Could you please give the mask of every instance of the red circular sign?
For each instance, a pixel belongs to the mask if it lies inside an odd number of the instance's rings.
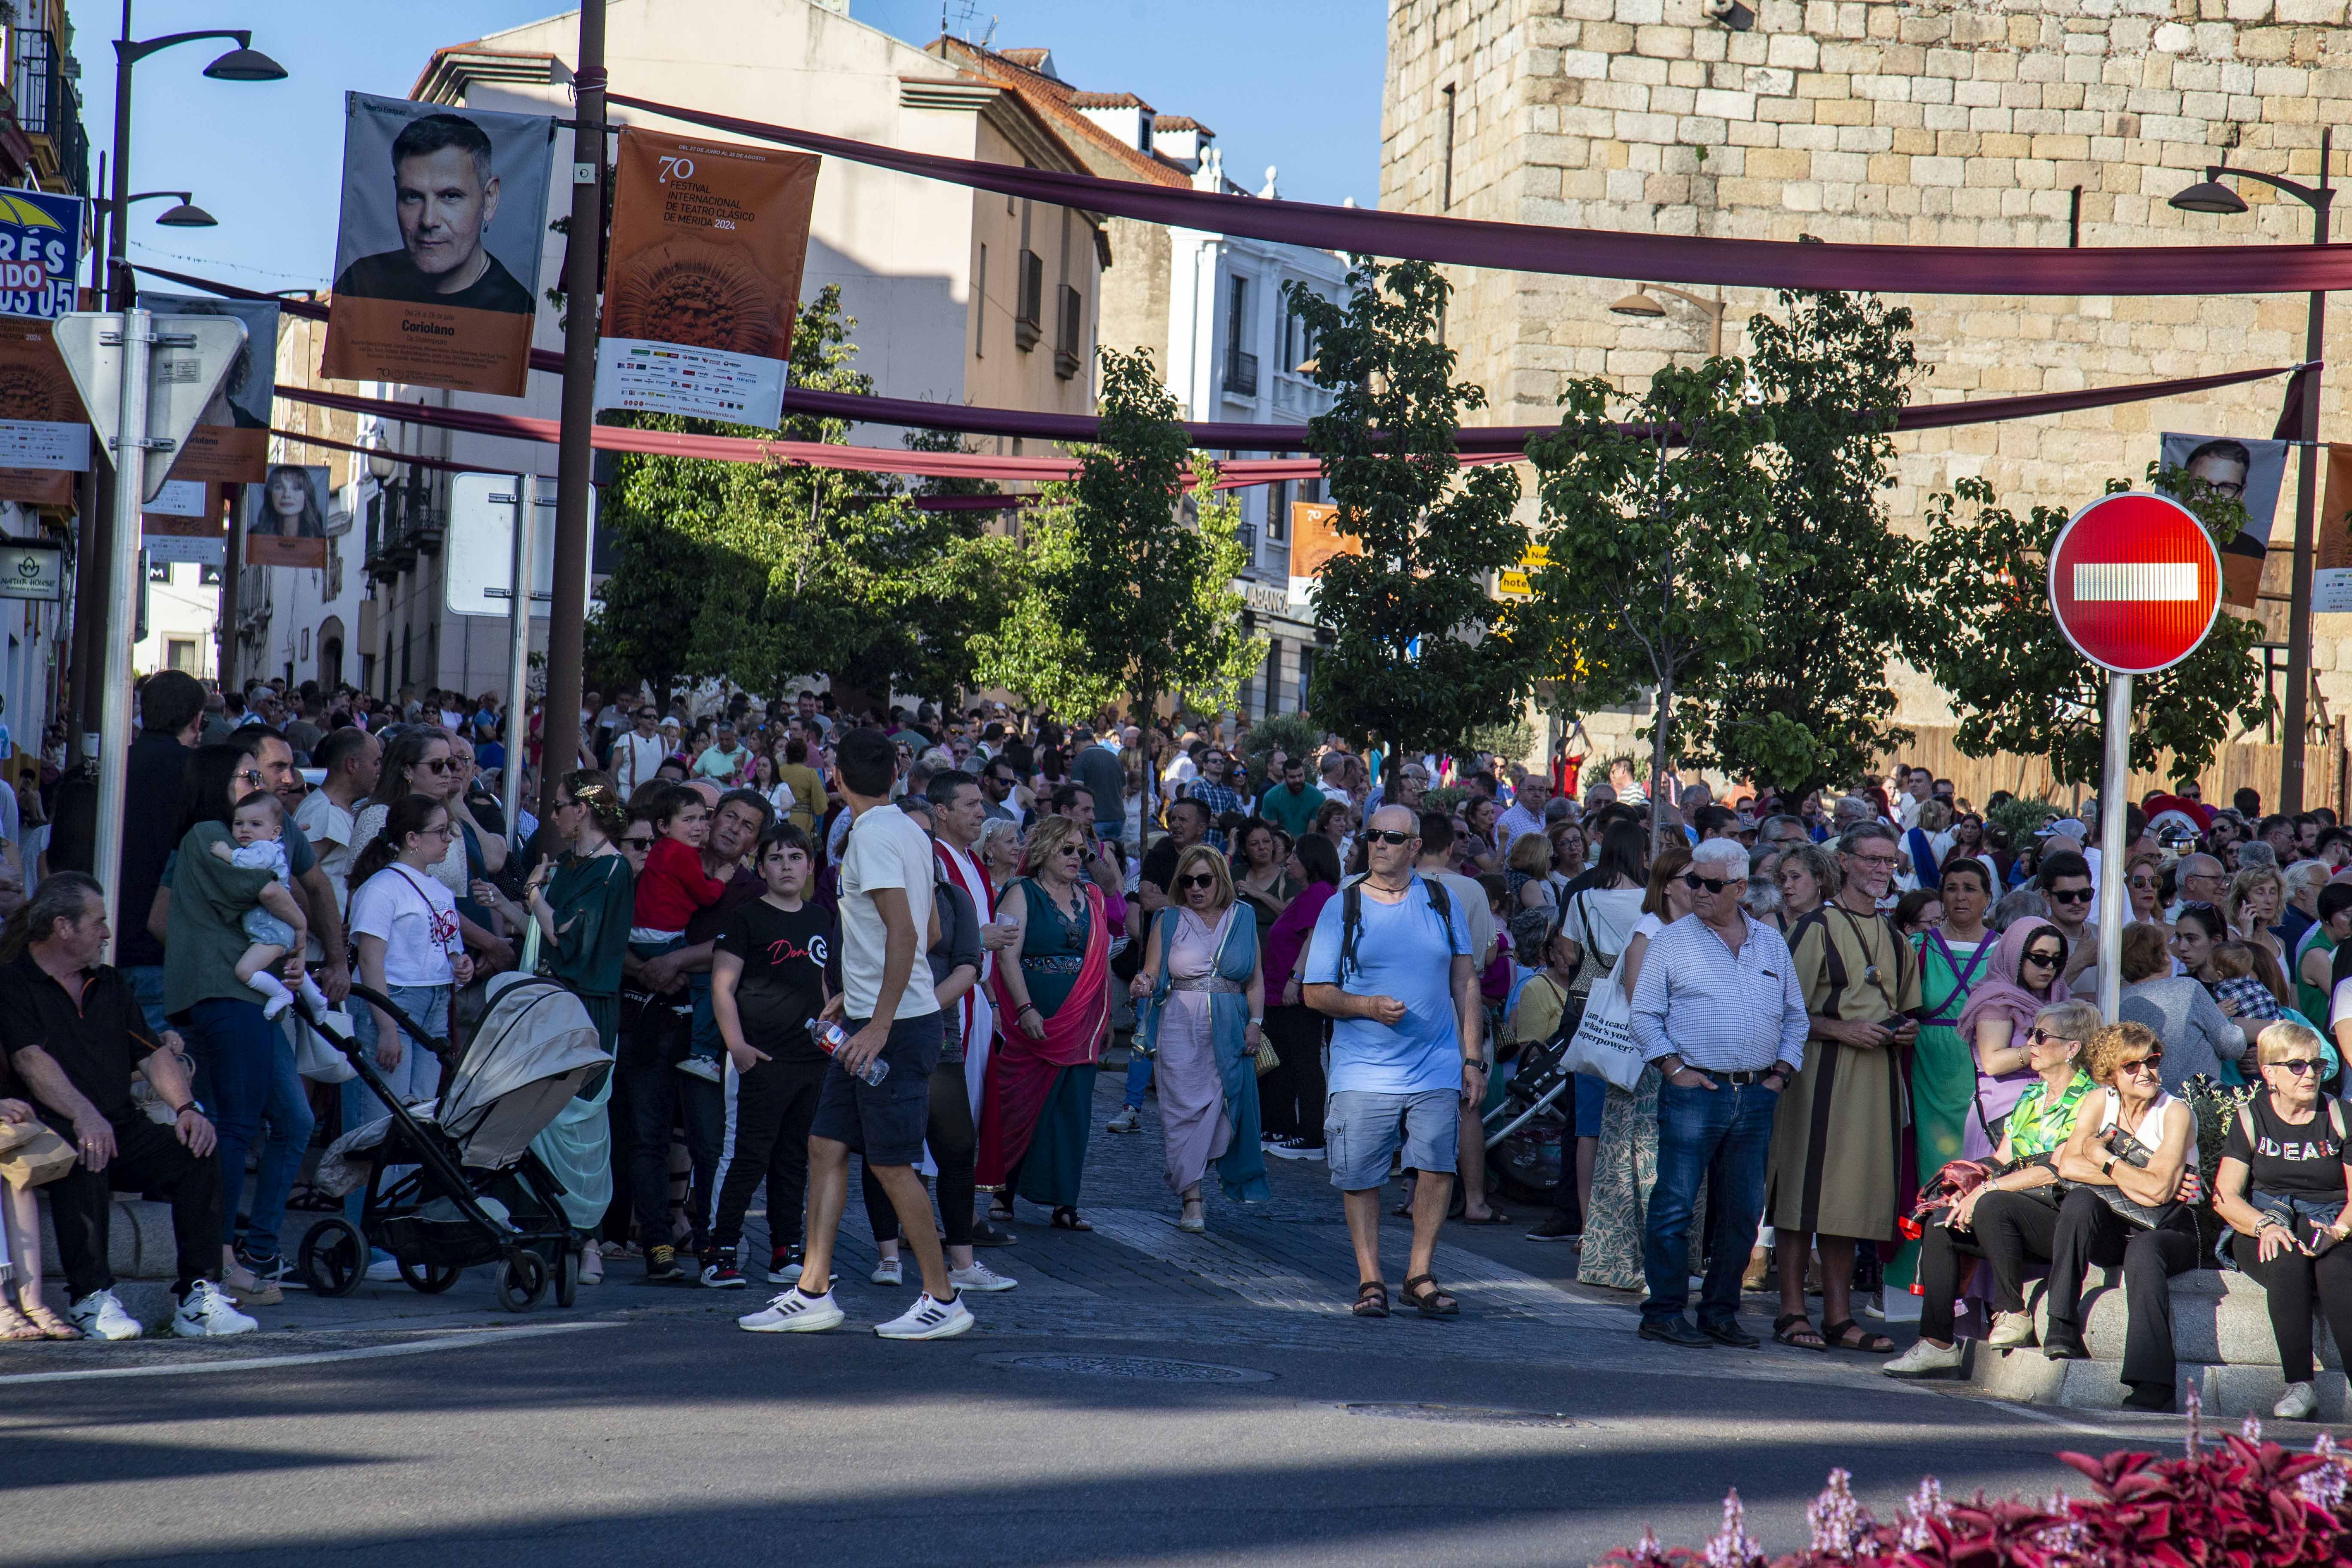
[[[2221,563],[2212,539],[2192,513],[2168,497],[2133,492],[2107,496],[2078,510],[2061,531],[2050,554],[2048,591],[2054,616],[2070,643],[2087,658],[2112,671],[2133,674],[2153,673],[2182,660],[2202,642],[2218,613],[2221,588]]]

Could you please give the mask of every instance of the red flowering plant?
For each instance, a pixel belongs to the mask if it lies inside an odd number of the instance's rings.
[[[2087,1479],[2095,1496],[2080,1500],[2059,1492],[2042,1503],[1985,1500],[1949,1503],[1934,1479],[1924,1479],[1894,1522],[1876,1522],[1851,1491],[1849,1473],[1838,1468],[1807,1513],[1811,1539],[1804,1551],[1771,1558],[1748,1532],[1737,1490],[1726,1500],[1722,1530],[1702,1548],[1663,1547],[1648,1530],[1635,1546],[1612,1551],[1600,1568],[2296,1568],[2352,1563],[2352,1465],[2324,1433],[2307,1453],[2264,1441],[2255,1419],[2215,1445],[2203,1441],[2192,1389],[2185,1453],[2174,1459],[2122,1451],[2099,1458],[2066,1452],[2057,1458]]]

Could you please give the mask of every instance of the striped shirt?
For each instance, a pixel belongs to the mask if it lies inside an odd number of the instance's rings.
[[[1693,914],[1678,919],[1650,941],[1631,1002],[1630,1029],[1644,1060],[1654,1061],[1674,1053],[1690,1066],[1707,1071],[1763,1070],[1780,1061],[1801,1068],[1809,1020],[1792,957],[1781,934],[1742,911],[1748,935],[1735,955],[1720,935]]]

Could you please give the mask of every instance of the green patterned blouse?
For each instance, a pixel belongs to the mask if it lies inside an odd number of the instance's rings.
[[[2024,1162],[2051,1152],[2067,1142],[2074,1126],[2082,1099],[2095,1087],[2092,1078],[2079,1070],[2063,1092],[2053,1101],[2049,1099],[2046,1082],[2038,1081],[2028,1088],[2016,1104],[2005,1125],[2012,1161]]]

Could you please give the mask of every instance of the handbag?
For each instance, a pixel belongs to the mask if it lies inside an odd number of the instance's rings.
[[[304,1016],[298,1024],[296,1034],[296,1064],[299,1076],[310,1081],[326,1084],[340,1084],[356,1077],[356,1069],[334,1040]],[[336,1027],[343,1038],[351,1038],[354,1026],[349,1012],[333,1011],[321,1016],[320,1025]]]
[[[1564,1070],[1600,1078],[1622,1090],[1633,1092],[1646,1065],[1630,1030],[1630,999],[1625,995],[1619,973],[1624,957],[1621,952],[1605,980],[1591,988],[1600,994],[1596,1003],[1589,992],[1584,1010],[1560,1062]]]
[[[2144,1205],[2126,1195],[2119,1187],[2111,1184],[2084,1184],[2090,1186],[2115,1214],[2135,1226],[2146,1229],[2163,1228],[2185,1212],[2186,1205],[2178,1200],[2156,1205]],[[2148,1165],[2153,1152],[2131,1133],[2117,1126],[2105,1135],[2105,1146],[2118,1161],[2143,1169]]]
[[[74,1147],[37,1119],[23,1122],[0,1124],[0,1179],[19,1189],[29,1189],[55,1180],[72,1169],[78,1157]]]
[[[1280,1065],[1280,1059],[1270,1040],[1265,1035],[1261,1025],[1261,1039],[1256,1050],[1255,1058],[1255,1073],[1260,1077],[1266,1075]]]

